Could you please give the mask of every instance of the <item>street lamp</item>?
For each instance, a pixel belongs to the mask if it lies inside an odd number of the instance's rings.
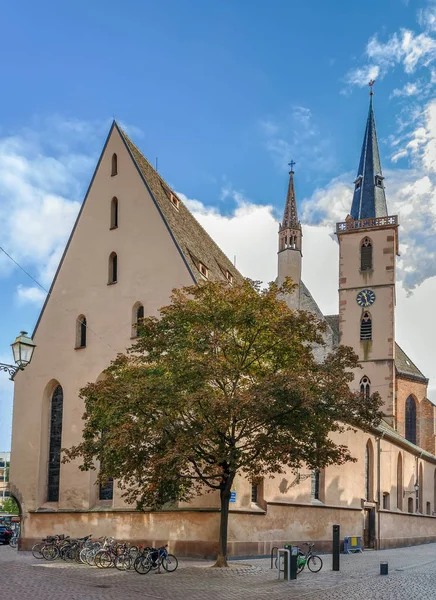
[[[11,345],[15,363],[17,366],[1,363],[0,364],[0,370],[9,373],[11,380],[18,370],[23,370],[25,366],[30,363],[34,351],[35,345],[32,340],[25,331],[21,331],[20,334]]]

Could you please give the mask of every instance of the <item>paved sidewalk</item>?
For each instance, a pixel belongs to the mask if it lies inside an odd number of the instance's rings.
[[[150,599],[161,600],[282,600],[291,598],[333,600],[380,600],[436,600],[436,543],[421,546],[376,552],[372,551],[354,555],[341,555],[341,569],[340,573],[331,571],[331,556],[323,554],[324,567],[317,575],[304,571],[295,582],[278,581],[276,570],[269,569],[270,561],[265,559],[246,559],[231,562],[232,567],[228,569],[211,569],[212,562],[182,559],[176,572],[157,575],[152,572],[143,576],[130,572],[125,573],[112,569],[103,570],[59,561],[52,563],[34,559],[30,552],[18,552],[6,546],[0,546],[0,565],[1,573],[0,600],[124,600]],[[389,576],[379,576],[380,561],[389,561]]]

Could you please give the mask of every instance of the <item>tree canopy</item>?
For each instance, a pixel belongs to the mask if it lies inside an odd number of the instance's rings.
[[[147,316],[140,325],[138,339],[127,353],[119,355],[108,368],[102,380],[88,385],[80,391],[85,403],[83,441],[66,451],[64,460],[81,458],[81,469],[93,469],[100,462],[99,481],[116,478],[126,500],[141,509],[159,509],[168,502],[187,501],[207,490],[220,490],[221,516],[218,565],[226,565],[228,513],[231,488],[236,474],[240,473],[253,481],[271,474],[281,473],[286,466],[296,470],[304,464],[313,469],[354,460],[348,447],[334,442],[331,434],[353,426],[368,430],[379,423],[379,394],[368,397],[349,389],[359,360],[350,348],[339,346],[321,362],[315,360],[312,347],[322,344],[325,327],[310,313],[289,310],[282,295],[293,291],[289,281],[279,290],[274,283],[263,289],[260,284],[246,280],[240,285],[210,282],[173,291],[170,304],[161,309],[159,318]]]

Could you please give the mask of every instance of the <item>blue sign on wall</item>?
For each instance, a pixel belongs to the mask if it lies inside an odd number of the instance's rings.
[[[236,491],[231,491],[230,498],[230,502],[236,502]]]

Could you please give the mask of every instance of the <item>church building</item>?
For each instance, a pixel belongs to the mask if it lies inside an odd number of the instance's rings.
[[[219,496],[212,492],[164,510],[139,512],[124,502],[116,481],[97,486],[95,472],[81,472],[76,462],[61,465],[61,449],[77,444],[81,438],[84,407],[78,391],[89,382],[98,380],[112,359],[129,347],[137,334],[137,321],[145,315],[155,315],[168,301],[172,289],[206,280],[241,281],[243,277],[115,121],[111,128],[96,169],[32,337],[37,346],[31,364],[16,374],[10,476],[11,494],[19,501],[22,517],[22,549],[27,549],[47,534],[113,536],[117,539],[157,546],[168,543],[175,555],[212,556],[216,554],[219,525]],[[233,555],[264,555],[286,542],[314,541],[318,550],[330,550],[333,524],[341,525],[341,536],[361,536],[366,548],[382,548],[436,541],[436,491],[435,410],[427,395],[428,380],[395,340],[395,293],[399,230],[398,216],[389,214],[378,146],[371,92],[369,110],[350,212],[336,227],[339,251],[338,314],[324,316],[301,278],[303,229],[298,217],[294,173],[291,169],[283,219],[278,232],[278,284],[289,275],[297,285],[296,292],[286,298],[291,309],[309,311],[326,324],[325,346],[313,349],[320,357],[340,343],[354,348],[363,367],[355,372],[354,388],[365,396],[375,391],[381,393],[384,419],[371,433],[359,431],[331,435],[349,447],[357,462],[315,471],[286,472],[253,485],[240,475],[235,482],[229,521],[229,553]]]

